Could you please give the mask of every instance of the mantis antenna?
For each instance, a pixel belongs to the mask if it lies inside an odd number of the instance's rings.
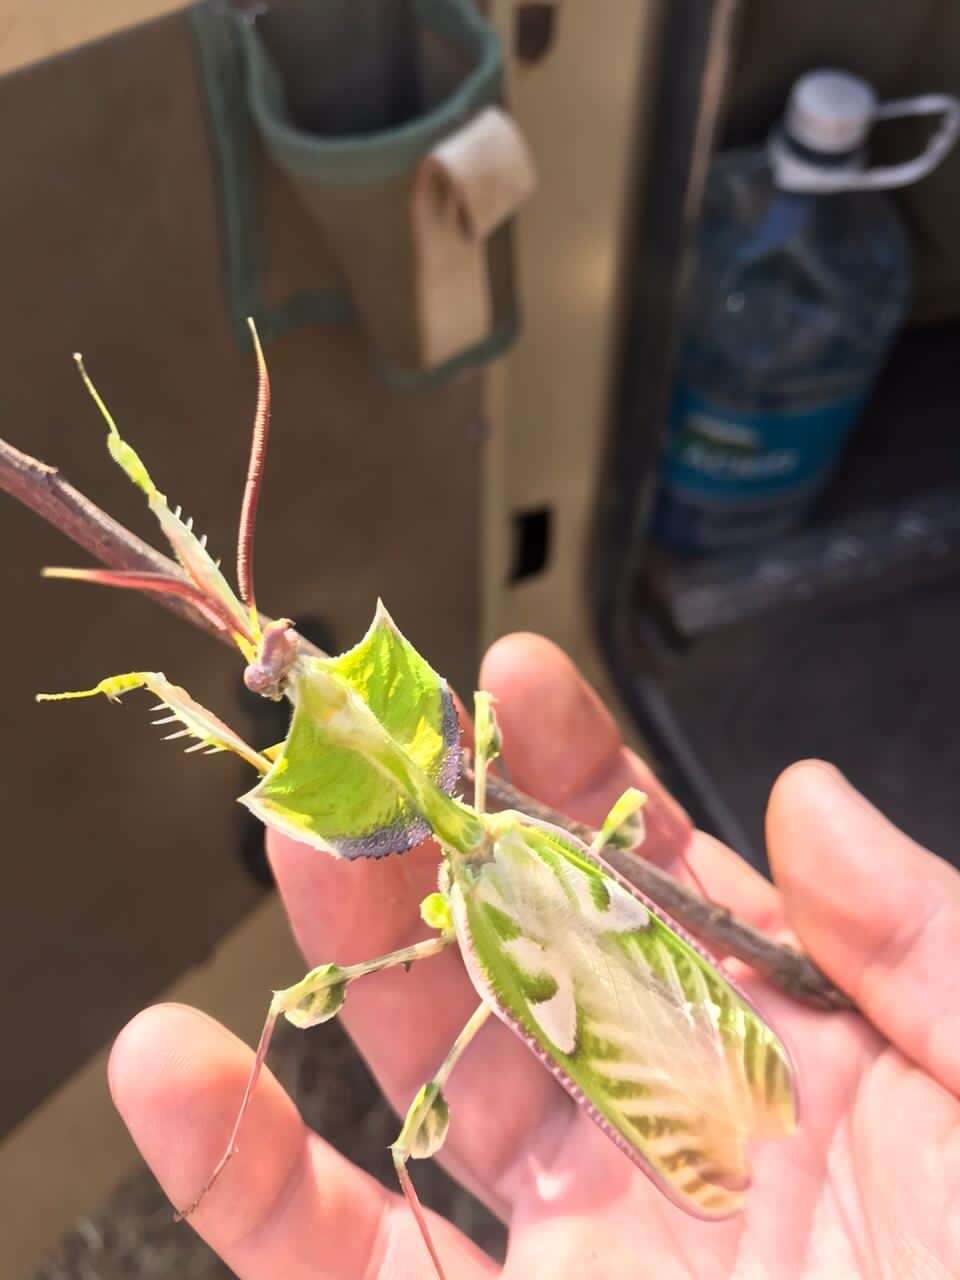
[[[271,394],[269,376],[258,333],[253,319],[248,317],[247,321],[252,337],[258,365],[258,391],[249,462],[241,510],[237,550],[237,581],[241,600],[249,607],[256,618],[256,605],[252,561],[257,512],[269,431]]]

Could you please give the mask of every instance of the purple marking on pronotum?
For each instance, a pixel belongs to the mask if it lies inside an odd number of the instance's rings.
[[[336,849],[345,860],[380,859],[393,854],[403,854],[430,837],[431,830],[427,823],[419,817],[414,817],[408,822],[379,828],[368,836],[360,836],[341,838],[336,841]]]
[[[440,689],[441,703],[441,735],[446,748],[444,760],[436,780],[438,786],[448,795],[452,794],[459,780],[462,771],[461,728],[455,702],[446,681],[442,681]]]
[[[393,854],[403,854],[431,837],[432,831],[428,823],[418,815],[411,815],[410,820],[379,829],[366,836],[350,837],[336,840],[338,852],[347,860],[380,859]],[[455,702],[447,684],[444,680],[441,684],[441,736],[445,747],[444,756],[435,779],[436,784],[448,795],[452,794],[458,782],[462,767],[462,753],[460,747],[461,730]]]

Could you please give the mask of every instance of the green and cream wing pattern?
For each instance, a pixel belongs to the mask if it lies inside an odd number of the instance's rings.
[[[528,1043],[574,1096],[584,1100],[591,1116],[683,1209],[705,1218],[724,1218],[740,1210],[750,1179],[745,1147],[753,1139],[788,1135],[796,1125],[791,1065],[784,1046],[761,1018],[707,958],[575,840],[551,828],[532,825],[526,815],[506,814],[494,818],[492,856],[483,863],[462,866],[451,891],[458,936],[473,982],[496,1010]]]

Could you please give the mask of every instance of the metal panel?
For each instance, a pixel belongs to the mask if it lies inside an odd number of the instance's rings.
[[[633,189],[646,176],[650,153],[649,116],[660,56],[660,0],[607,0],[603,5],[569,4],[558,6],[542,55],[527,64],[516,57],[514,6],[504,0],[491,8],[511,55],[510,96],[514,111],[536,155],[540,179],[538,193],[518,217],[519,265],[526,335],[491,380],[490,413],[493,426],[487,473],[484,633],[489,640],[509,630],[530,628],[547,634],[573,654],[598,681],[605,675],[596,651],[588,605],[588,552],[608,428],[620,325],[619,316],[634,233]],[[545,565],[539,574],[510,582],[518,518],[531,511],[549,511]]]

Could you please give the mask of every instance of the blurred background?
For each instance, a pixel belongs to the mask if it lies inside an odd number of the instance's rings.
[[[127,437],[229,565],[256,386],[243,317],[254,314],[266,341],[274,392],[274,427],[257,552],[260,604],[333,651],[357,640],[381,594],[406,635],[466,694],[488,643],[515,628],[542,631],[567,649],[616,708],[624,729],[702,824],[764,869],[764,799],[779,770],[801,755],[828,757],[914,837],[958,862],[955,713],[960,682],[960,461],[955,386],[960,366],[959,10],[947,0],[874,0],[869,24],[856,0],[564,0],[268,0],[263,4],[161,0],[0,0],[0,252],[8,302],[2,327],[4,438],[51,464],[124,523],[156,542],[140,498],[111,465],[69,354],[79,348]],[[10,884],[0,903],[6,1042],[0,1099],[0,1272],[46,1280],[229,1275],[170,1213],[109,1107],[103,1069],[110,1040],[133,1012],[158,997],[190,1000],[252,1039],[269,992],[301,974],[263,863],[260,830],[236,804],[245,768],[225,756],[188,764],[145,727],[141,704],[36,707],[34,691],[86,687],[109,672],[161,668],[259,745],[283,736],[283,710],[245,696],[238,666],[215,643],[144,601],[38,579],[42,564],[88,564],[84,553],[11,499],[0,502],[8,740],[1,783]],[[336,1025],[280,1040],[276,1067],[317,1129],[383,1178],[395,1123]],[[501,1228],[440,1173],[417,1170],[425,1195],[496,1253]]]

